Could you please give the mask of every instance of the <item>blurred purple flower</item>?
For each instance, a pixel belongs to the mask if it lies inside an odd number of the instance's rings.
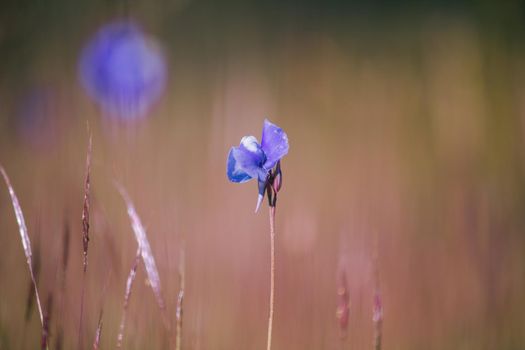
[[[47,86],[42,86],[34,86],[30,89],[26,91],[17,99],[15,112],[16,118],[16,130],[19,137],[27,144],[33,147],[37,150],[44,150],[55,144],[59,136],[59,128],[56,115],[57,115],[56,94],[54,90]]]
[[[156,41],[144,34],[139,26],[129,21],[116,21],[101,28],[83,50],[80,58],[79,67],[82,83],[90,96],[100,105],[104,112],[113,117],[125,120],[141,118],[146,115],[150,108],[160,97],[165,87],[167,70],[164,58]]]
[[[275,186],[273,180],[271,181],[276,193],[280,187],[281,183],[280,159],[287,154],[289,149],[288,138],[285,132],[279,127],[265,119],[263,127],[261,142],[260,145],[254,136],[246,136],[242,138],[239,147],[231,147],[227,161],[227,175],[230,181],[238,183],[243,183],[253,178],[257,178],[258,182],[258,191],[259,193],[256,208],[257,212],[263,199],[265,191],[269,182],[269,177],[272,176],[272,169],[277,166],[273,179],[277,179],[277,183]]]

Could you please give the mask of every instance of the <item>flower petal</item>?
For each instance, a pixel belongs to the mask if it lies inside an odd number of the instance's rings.
[[[242,137],[239,147],[232,147],[228,156],[227,169],[227,174],[230,181],[235,182],[245,182],[255,177],[260,177],[263,171],[262,166],[266,160],[266,157],[255,137],[251,136]]]
[[[288,153],[289,147],[287,134],[279,127],[272,123],[267,119],[265,119],[263,128],[261,144],[262,149],[266,156],[266,160],[264,164],[264,169],[270,169],[274,167],[278,160]]]
[[[227,173],[228,179],[232,182],[239,183],[243,183],[253,178],[248,174],[240,167],[239,163],[234,155],[237,149],[234,147],[232,147],[229,153],[227,163]]]

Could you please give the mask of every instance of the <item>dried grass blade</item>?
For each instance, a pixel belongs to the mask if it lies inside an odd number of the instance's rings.
[[[88,260],[89,229],[90,190],[90,174],[92,150],[92,137],[90,134],[86,159],[86,173],[84,187],[84,196],[82,216],[82,230],[83,252],[83,271],[82,286],[80,306],[80,313],[78,337],[78,349],[82,350],[82,328],[83,312],[85,288],[85,279],[87,270]]]
[[[91,168],[92,148],[92,136],[90,135],[87,153],[86,160],[86,171],[84,187],[84,198],[82,216],[82,225],[83,247],[83,251],[84,259],[83,264],[84,272],[86,271],[88,262],[88,254],[89,232],[90,225],[89,224],[90,195],[90,172]]]
[[[347,280],[346,273],[346,269],[341,268],[339,272],[337,288],[337,299],[336,316],[339,326],[340,334],[340,338],[342,342],[346,338],[349,320],[350,304],[350,300]]]
[[[374,350],[381,350],[382,346],[382,337],[383,315],[383,306],[380,287],[379,262],[378,235],[376,231],[374,242],[374,251],[373,255],[374,269],[374,281],[373,310],[373,317],[372,317],[374,329]]]
[[[64,293],[66,278],[67,269],[69,260],[69,253],[70,233],[70,229],[67,220],[65,220],[64,223],[64,230],[62,244],[63,244],[62,249],[62,265],[61,288],[61,292]]]
[[[100,312],[97,329],[95,335],[95,337],[93,345],[93,350],[98,350],[100,342],[102,329],[102,319],[103,311],[101,310]]]
[[[40,245],[40,241],[38,238],[35,245],[34,253],[32,259],[33,271],[35,278],[35,282],[38,283],[39,279],[41,263]],[[28,322],[32,313],[34,305],[34,300],[33,296],[35,292],[34,289],[35,288],[32,280],[30,280],[28,293],[26,301],[25,322]]]
[[[136,275],[138,264],[140,260],[141,254],[141,250],[139,246],[132,266],[129,273],[126,284],[126,288],[124,297],[123,310],[121,321],[119,328],[119,332],[117,338],[117,348],[121,348],[125,326],[127,311],[133,283]]]
[[[56,338],[55,350],[63,350],[64,333],[63,329],[64,317],[64,304],[66,296],[66,279],[69,256],[70,228],[67,220],[68,219],[64,219],[64,227],[62,243],[62,250],[61,265],[62,269],[60,275],[59,301],[58,307],[57,318],[60,322],[57,322],[58,326]],[[63,216],[67,218],[67,213]]]
[[[183,311],[183,304],[185,289],[185,253],[184,249],[181,249],[180,257],[179,270],[179,278],[180,288],[177,301],[176,314],[176,344],[175,349],[180,350],[182,341]]]
[[[146,231],[142,223],[128,194],[120,184],[116,183],[116,185],[127,206],[127,212],[131,222],[131,225],[141,252],[141,254],[145,267],[149,282],[155,295],[159,307],[163,312],[165,309],[165,304],[161,292],[161,286],[159,274],[156,265],[146,233]]]
[[[51,293],[48,297],[47,302],[47,308],[46,313],[44,317],[44,321],[42,330],[41,343],[41,349],[43,350],[48,349],[50,323],[52,306],[53,302],[53,297]]]
[[[19,231],[30,274],[34,287],[40,319],[42,326],[44,326],[44,320],[40,298],[33,270],[32,261],[31,243],[29,237],[22,210],[15,192],[10,182],[9,178],[2,165],[0,165],[0,170],[7,186],[11,199],[17,221],[19,227]]]

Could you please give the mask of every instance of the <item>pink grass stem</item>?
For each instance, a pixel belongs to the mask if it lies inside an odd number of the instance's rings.
[[[267,346],[267,350],[271,350],[272,336],[272,332],[274,312],[275,285],[275,212],[276,206],[270,206],[269,209],[270,231],[270,246],[271,250],[270,265],[270,290],[269,313],[268,325]]]
[[[10,182],[9,178],[2,165],[0,165],[0,170],[7,186],[11,199],[13,207],[19,228],[19,232],[21,237],[21,240],[29,269],[31,279],[34,287],[40,319],[42,327],[44,327],[44,318],[41,305],[40,296],[38,290],[35,276],[33,271],[32,260],[31,243],[29,237],[27,228],[23,214],[22,210],[15,192]]]
[[[117,348],[121,348],[122,344],[125,326],[128,306],[132,288],[134,280],[136,276],[137,268],[140,260],[141,254],[141,250],[139,246],[134,261],[129,273],[126,285],[121,322],[120,321],[119,332],[117,338]]]

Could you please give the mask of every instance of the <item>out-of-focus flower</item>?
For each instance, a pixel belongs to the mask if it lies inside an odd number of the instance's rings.
[[[286,155],[289,149],[288,138],[285,132],[279,127],[265,119],[262,134],[261,143],[253,136],[246,136],[242,138],[239,147],[231,147],[227,161],[227,175],[230,181],[238,183],[243,183],[255,177],[258,181],[258,198],[256,208],[258,211],[268,185],[270,185],[276,195],[281,185],[281,178],[280,159]],[[273,167],[277,167],[273,173],[272,172]]]
[[[116,21],[101,28],[83,50],[80,58],[79,67],[82,83],[90,96],[100,105],[104,112],[113,117],[124,120],[136,119],[145,116],[151,107],[160,97],[165,87],[167,70],[165,61],[159,46],[155,40],[144,34],[138,25],[129,21]]]
[[[31,146],[36,150],[44,150],[51,146],[55,145],[60,133],[57,121],[56,94],[52,88],[45,86],[34,86],[23,94],[17,102],[15,114],[16,116],[16,130],[19,137],[27,144]]]

